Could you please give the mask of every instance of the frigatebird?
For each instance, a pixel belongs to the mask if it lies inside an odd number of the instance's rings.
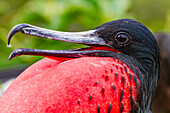
[[[50,39],[71,42],[87,45],[89,47],[66,50],[45,50],[21,48],[15,50],[9,55],[9,60],[17,56],[24,55],[28,55],[45,56],[46,58],[31,66],[20,75],[12,84],[0,99],[0,111],[7,112],[57,112],[55,113],[64,112],[99,112],[103,113],[108,112],[118,113],[125,112],[145,113],[151,112],[151,105],[153,96],[158,82],[160,71],[160,53],[159,48],[153,35],[144,25],[137,21],[129,19],[121,19],[114,21],[108,22],[92,30],[81,32],[64,32],[49,30],[31,25],[27,24],[20,24],[13,27],[8,36],[8,46],[12,37],[12,36],[19,32],[29,35]]]

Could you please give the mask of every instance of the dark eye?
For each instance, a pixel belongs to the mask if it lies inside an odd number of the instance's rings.
[[[117,35],[115,37],[115,41],[120,44],[124,44],[128,43],[129,39],[129,37],[127,33],[123,32],[121,32],[117,33]]]

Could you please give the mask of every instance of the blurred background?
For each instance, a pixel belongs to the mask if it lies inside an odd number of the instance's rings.
[[[34,37],[27,36],[19,33],[14,36],[11,42],[12,48],[7,48],[7,36],[11,28],[17,24],[23,23],[27,23],[38,26],[50,29],[62,31],[82,31],[92,29],[106,22],[111,21],[117,19],[128,18],[137,20],[141,22],[147,26],[155,35],[158,41],[159,45],[161,49],[162,59],[162,73],[158,88],[155,95],[153,103],[153,111],[156,113],[170,113],[170,48],[170,37],[169,33],[170,31],[170,0],[0,0],[0,97],[6,89],[13,80],[25,69],[30,65],[43,58],[44,57],[26,56],[22,56],[12,59],[12,61],[8,61],[8,56],[14,49],[19,48],[26,48],[49,49],[57,50],[60,49],[66,49],[82,47],[82,45],[70,43],[59,41],[50,40]]]

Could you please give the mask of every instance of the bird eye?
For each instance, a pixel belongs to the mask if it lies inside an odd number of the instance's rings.
[[[127,33],[123,32],[119,32],[115,37],[115,41],[120,44],[125,44],[129,41],[129,37]]]

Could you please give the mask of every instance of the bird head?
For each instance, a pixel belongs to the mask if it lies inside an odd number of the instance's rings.
[[[91,50],[91,54],[92,53],[94,53],[92,51],[99,50],[103,50],[104,55],[99,55],[103,52],[102,51],[96,56],[107,56],[104,52],[108,51],[112,53],[127,55],[130,57],[135,58],[138,62],[142,64],[142,66],[145,70],[149,70],[154,66],[152,65],[157,65],[154,63],[159,63],[160,57],[159,48],[154,37],[150,31],[144,25],[137,21],[129,19],[122,19],[114,21],[108,22],[92,30],[87,31],[83,32],[62,32],[50,30],[45,29],[34,26],[27,24],[20,24],[15,26],[10,32],[8,38],[8,46],[10,43],[10,41],[13,35],[19,32],[30,35],[56,40],[60,40],[70,42],[78,43],[90,46],[91,47],[86,48],[71,50],[74,55],[74,51],[87,51]],[[13,57],[22,55],[27,54],[34,55],[38,55],[37,51],[38,52],[43,52],[39,55],[44,56],[51,56],[58,57],[57,52],[57,51],[43,51],[36,50],[30,51],[30,49],[26,50],[27,49],[17,49],[10,55],[9,59],[12,59]],[[85,52],[84,55],[78,56],[76,57],[86,56],[86,54]],[[67,53],[67,50],[63,52]],[[87,54],[87,56],[91,56],[91,55]],[[68,57],[70,56],[66,56],[64,57]]]
[[[128,57],[131,57],[137,60],[142,66],[145,70],[149,70],[155,65],[158,63],[159,63],[160,57],[159,48],[154,37],[150,31],[142,24],[141,23],[134,20],[128,19],[120,19],[122,20],[118,20],[106,23],[96,28],[97,34],[98,34],[100,38],[104,39],[105,43],[107,43],[109,46],[118,51],[124,55],[128,55]]]

